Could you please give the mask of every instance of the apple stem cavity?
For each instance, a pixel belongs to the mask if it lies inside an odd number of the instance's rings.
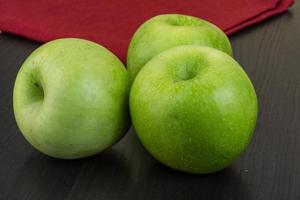
[[[37,81],[33,81],[33,86],[31,87],[31,91],[28,92],[32,93],[33,98],[34,96],[34,101],[42,101],[44,98],[44,91],[42,85]]]
[[[186,63],[182,63],[178,62],[178,63],[173,69],[174,84],[175,83],[181,81],[186,81],[194,79],[200,72],[200,71],[204,69],[205,63],[203,63],[203,61],[198,60],[200,59],[195,58],[194,60],[192,59],[190,60]]]

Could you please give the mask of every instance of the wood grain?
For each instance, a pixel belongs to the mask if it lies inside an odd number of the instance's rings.
[[[254,137],[247,151],[230,167],[221,172],[209,175],[199,176],[178,172],[163,166],[152,158],[144,149],[136,137],[132,128],[128,133],[125,138],[112,148],[96,156],[85,159],[69,161],[53,159],[43,155],[36,151],[24,140],[17,127],[14,119],[12,107],[12,94],[14,81],[19,67],[26,57],[41,44],[10,35],[0,35],[0,199],[19,200],[57,200],[64,199],[71,200],[94,199],[172,199],[249,200],[273,200],[300,199],[300,105],[300,4],[296,4],[289,12],[231,36],[236,60],[242,65],[254,83],[259,99],[259,117]]]

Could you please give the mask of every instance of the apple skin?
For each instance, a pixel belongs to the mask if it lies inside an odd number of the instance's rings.
[[[53,40],[41,46],[30,55],[23,64],[17,76],[14,87],[13,102],[15,118],[18,126],[24,136],[31,145],[40,151],[52,157],[66,159],[72,159],[81,158],[93,155],[102,151],[118,141],[126,132],[129,126],[129,117],[128,102],[129,90],[128,73],[122,63],[109,51],[96,43],[81,39],[71,38]]]
[[[157,160],[174,169],[197,174],[204,174],[219,171],[231,164],[246,148],[250,140],[255,127],[257,115],[257,98],[253,85],[244,71],[234,59],[221,51],[208,47],[189,45],[172,48],[161,53],[146,64],[135,79],[131,88],[130,97],[130,110],[132,122],[139,138],[144,146]]]
[[[135,33],[130,43],[127,58],[127,67],[129,74],[129,79],[131,84],[140,70],[150,59],[167,49],[181,45],[190,45],[188,44],[207,46],[218,49],[232,56],[232,48],[229,40],[223,31],[216,26],[209,22],[192,16],[176,14],[167,14],[163,15],[159,15],[150,19],[140,26],[138,30]]]

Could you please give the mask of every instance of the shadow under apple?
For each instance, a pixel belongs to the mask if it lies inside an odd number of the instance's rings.
[[[165,166],[154,159],[143,147],[139,141],[133,129],[131,129],[123,142],[125,147],[125,143],[129,148],[123,151],[129,163],[131,178],[130,185],[131,192],[138,199],[208,199],[216,199],[220,200],[237,199],[244,199],[242,200],[252,199],[254,194],[250,194],[248,183],[245,176],[245,171],[236,165],[235,164],[219,172],[205,175],[198,175],[177,171]]]
[[[83,159],[73,160],[63,160],[51,158],[34,151],[31,157],[27,160],[12,184],[7,199],[41,199],[45,200],[76,199],[87,199],[85,197],[98,195],[102,197],[111,198],[115,190],[124,190],[129,176],[128,168],[124,159],[120,153],[113,149],[109,149],[95,156]]]

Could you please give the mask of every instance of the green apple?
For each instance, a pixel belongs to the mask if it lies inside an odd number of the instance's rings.
[[[145,147],[157,160],[172,168],[191,173],[202,174],[216,172],[231,164],[245,149],[251,138],[255,126],[257,115],[257,98],[253,85],[244,71],[234,59],[221,51],[208,47],[191,45],[177,47],[164,51],[146,64],[135,79],[131,88],[130,97],[130,110],[133,124],[138,136]]]
[[[129,74],[129,80],[132,82],[142,67],[152,58],[165,50],[176,46],[192,44],[212,47],[220,50],[232,56],[232,50],[230,42],[225,33],[216,26],[204,20],[194,17],[185,15],[173,14],[167,14],[165,15],[160,15],[152,18],[147,21],[137,30],[132,39],[128,50],[127,61],[127,66]]]
[[[128,103],[129,89],[128,74],[123,64],[109,51],[103,47],[95,43],[83,39],[68,38],[51,41],[42,46],[33,52],[26,60],[19,71],[15,82],[13,98],[14,114],[19,128],[29,143],[41,152],[53,157],[65,159],[72,159],[90,156],[102,151],[118,141],[124,134],[127,130],[129,123]]]

